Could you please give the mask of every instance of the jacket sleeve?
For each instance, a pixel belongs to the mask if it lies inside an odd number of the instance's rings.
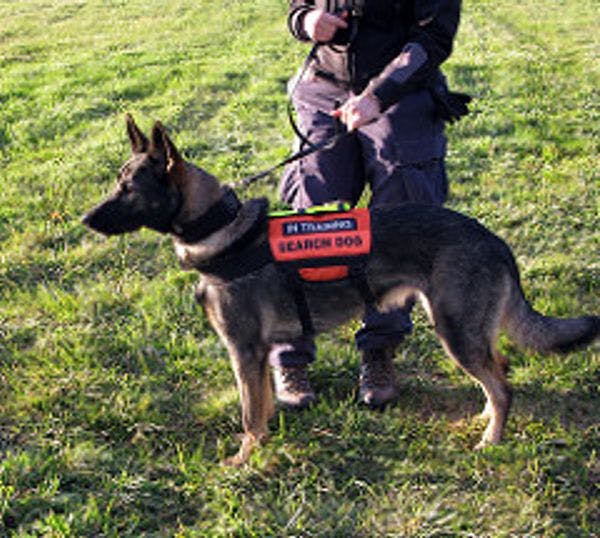
[[[311,41],[304,29],[304,18],[309,11],[315,8],[314,0],[291,0],[287,20],[288,28],[291,34],[297,39],[301,41]]]
[[[379,100],[382,112],[396,103],[402,96],[411,91],[422,86],[423,82],[450,56],[460,19],[461,0],[440,0],[436,2],[416,2],[416,20],[410,29],[408,42],[401,53],[384,68],[382,72],[369,83],[367,90]],[[431,4],[436,4],[427,10],[424,6]]]

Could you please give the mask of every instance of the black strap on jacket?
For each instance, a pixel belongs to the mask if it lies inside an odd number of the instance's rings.
[[[375,296],[368,282],[366,275],[366,267],[367,261],[363,259],[357,263],[351,265],[349,269],[349,277],[353,282],[355,286],[361,295],[364,301],[367,306],[374,306],[376,302]]]

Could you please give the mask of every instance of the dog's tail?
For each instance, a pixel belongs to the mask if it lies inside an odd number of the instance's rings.
[[[574,318],[560,318],[545,316],[535,310],[525,298],[518,281],[513,288],[512,296],[505,310],[503,325],[509,336],[518,346],[527,348],[542,353],[550,353],[554,352],[565,353],[584,346],[591,343],[600,336],[600,316],[591,315]]]

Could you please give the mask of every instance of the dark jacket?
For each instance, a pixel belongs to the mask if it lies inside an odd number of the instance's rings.
[[[426,82],[437,76],[439,67],[451,53],[460,18],[461,0],[353,0],[359,3],[358,15],[354,20],[355,27],[349,33],[347,45],[326,44],[319,47],[316,54],[315,69],[324,76],[350,87],[354,93],[361,93],[371,82],[369,90],[381,101],[384,109],[390,106],[408,92],[423,88]],[[409,43],[420,45],[426,54],[426,60],[408,79],[400,84],[388,77],[377,78],[388,65],[398,57]],[[308,40],[303,28],[303,17],[312,9],[319,7],[332,11],[324,4],[329,0],[291,0],[288,18],[290,31],[298,40]]]

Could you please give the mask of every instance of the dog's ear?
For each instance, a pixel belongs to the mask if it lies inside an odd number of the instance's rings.
[[[166,165],[167,161],[167,149],[164,140],[165,134],[165,130],[162,124],[158,120],[154,125],[151,133],[150,142],[150,146],[148,152],[152,157]]]
[[[162,160],[166,163],[167,170],[171,170],[183,161],[178,151],[166,132],[165,128],[160,122],[156,122],[153,129],[151,137],[150,153],[156,158]]]
[[[165,131],[163,131],[163,142],[165,147],[167,160],[167,169],[171,169],[177,166],[183,162],[183,160],[177,149]]]
[[[132,153],[143,153],[147,151],[149,144],[148,138],[145,136],[137,126],[131,114],[127,113],[126,116],[127,131],[131,143]]]

